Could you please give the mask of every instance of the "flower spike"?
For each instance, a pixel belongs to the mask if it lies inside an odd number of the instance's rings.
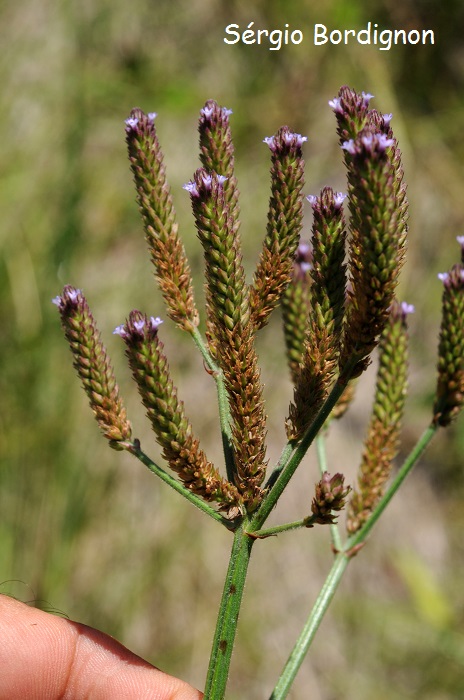
[[[263,497],[260,487],[265,475],[265,419],[263,393],[254,341],[254,328],[251,321],[249,297],[242,260],[240,241],[224,190],[224,184],[216,173],[198,169],[191,183],[190,196],[198,234],[204,250],[206,269],[208,313],[210,320],[210,330],[214,345],[215,357],[224,375],[232,420],[233,447],[235,463],[235,484],[242,495],[249,513],[256,509]]]
[[[399,438],[407,388],[408,347],[407,316],[414,312],[414,307],[404,302],[400,305],[395,299],[389,310],[389,316],[379,344],[379,364],[373,410],[364,447],[361,465],[359,469],[357,489],[353,493],[348,507],[347,530],[351,534],[357,531],[367,519],[383,493],[384,486],[390,475],[393,460],[398,452]]]
[[[170,189],[166,179],[164,161],[154,124],[155,113],[145,114],[141,109],[133,109],[130,116],[126,121],[126,138],[130,163],[134,178],[138,201],[144,224],[145,232],[155,270],[157,280],[167,306],[169,316],[177,325],[185,330],[190,331],[198,325],[199,318],[195,303],[190,269],[183,245],[178,235],[178,226]]]
[[[308,330],[309,316],[311,305],[311,290],[312,248],[309,242],[301,241],[297,249],[293,266],[292,278],[282,297],[282,313],[284,334],[288,364],[292,381],[295,386],[299,377],[300,367],[304,354],[306,338]]]
[[[345,302],[346,270],[345,259],[345,223],[342,209],[343,195],[335,192],[329,187],[324,187],[319,196],[309,198],[313,211],[311,308],[306,339],[297,381],[295,382],[294,401],[290,408],[289,418],[287,422],[287,434],[290,440],[297,440],[310,424],[324,401],[335,375],[339,353]]]
[[[274,136],[264,139],[271,152],[271,195],[269,206],[267,232],[251,291],[251,304],[254,322],[258,330],[266,325],[270,313],[277,305],[292,277],[293,262],[302,226],[303,209],[304,163],[301,147],[307,138],[291,131],[287,126],[283,126]]]
[[[163,449],[163,454],[172,470],[176,472],[187,488],[207,501],[219,502],[221,510],[235,512],[241,503],[241,498],[236,488],[222,477],[200,449],[198,440],[193,437],[192,427],[185,414],[183,404],[178,398],[176,388],[171,379],[167,360],[164,354],[164,347],[158,336],[158,330],[161,322],[160,318],[149,318],[134,309],[125,323],[114,331],[122,337],[126,345],[126,354],[143,403],[159,444]]]
[[[434,425],[447,426],[457,417],[464,404],[464,237],[458,237],[458,242],[461,246],[463,261],[453,266],[449,273],[442,273],[438,275],[443,284],[442,307],[442,315],[438,353],[438,376],[433,421]]]
[[[115,449],[121,449],[117,443],[131,439],[131,426],[127,418],[125,409],[121,400],[111,364],[86,300],[80,289],[66,285],[61,295],[52,300],[59,310],[64,331],[74,357],[74,364],[88,398],[96,419],[104,435]]]

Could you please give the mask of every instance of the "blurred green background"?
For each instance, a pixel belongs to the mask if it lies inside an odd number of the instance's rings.
[[[412,323],[411,392],[403,451],[407,452],[429,420],[433,397],[441,288],[435,275],[457,261],[456,235],[464,233],[464,6],[462,1],[324,0],[317,9],[310,2],[252,1],[83,0],[74,2],[4,0],[0,5],[0,118],[1,122],[0,257],[0,591],[105,630],[152,662],[202,688],[231,537],[184,502],[127,455],[113,452],[100,436],[74,372],[52,300],[66,282],[84,289],[110,352],[135,431],[152,457],[159,456],[127,370],[121,341],[111,333],[132,308],[163,316],[160,296],[155,287],[135,201],[124,143],[124,120],[133,106],[158,112],[157,124],[185,244],[195,275],[197,298],[202,298],[202,258],[183,185],[198,165],[196,123],[199,109],[209,97],[234,110],[232,120],[242,201],[242,233],[247,271],[252,272],[265,231],[269,178],[269,153],[262,140],[284,123],[307,137],[307,194],[326,184],[345,189],[334,118],[327,104],[343,83],[375,94],[374,107],[394,114],[393,126],[402,146],[411,210],[409,254],[400,294],[417,308]],[[290,696],[295,700],[401,699],[446,700],[464,696],[463,418],[451,430],[441,433],[351,568]],[[270,539],[255,548],[231,673],[229,700],[267,698],[332,561],[327,532],[322,528]],[[222,464],[213,387],[191,342],[168,321],[161,330],[178,388],[209,457]],[[277,312],[258,340],[269,416],[269,457],[275,461],[284,442],[283,420],[291,397]],[[394,47],[390,52],[362,45],[314,47],[308,36],[317,21],[333,28],[363,28],[369,20],[383,28],[434,29],[436,46]],[[360,384],[356,405],[332,433],[329,448],[330,471],[343,470],[353,481],[375,378],[371,370]],[[264,46],[225,45],[223,28],[233,21],[243,28],[253,20],[256,28],[302,29],[308,37],[303,44],[270,51]],[[310,454],[273,519],[303,517],[308,511],[317,469]]]

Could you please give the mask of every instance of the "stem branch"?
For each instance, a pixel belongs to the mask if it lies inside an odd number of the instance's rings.
[[[201,498],[189,490],[178,480],[159,466],[141,450],[139,441],[134,439],[134,442],[119,442],[118,444],[141,461],[149,470],[155,474],[176,491],[198,508],[217,521],[229,529],[231,529],[232,523],[225,518]]]
[[[289,657],[282,673],[271,695],[269,700],[283,700],[287,697],[299,669],[326,612],[332,600],[349,561],[349,557],[344,552],[340,552],[335,559],[331,570],[321,590],[310,615]]]

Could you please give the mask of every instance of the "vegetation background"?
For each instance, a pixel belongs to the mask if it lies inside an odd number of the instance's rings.
[[[242,193],[242,232],[247,269],[251,274],[264,235],[269,187],[269,153],[261,141],[284,123],[307,137],[307,194],[326,184],[345,189],[334,118],[327,104],[343,83],[375,94],[375,107],[394,114],[394,127],[402,145],[411,206],[410,247],[400,293],[417,308],[412,323],[411,391],[403,450],[407,452],[429,420],[434,386],[441,289],[435,273],[446,269],[457,259],[456,235],[464,233],[464,6],[461,0],[376,0],[325,0],[318,4],[298,1],[144,0],[29,0],[26,4],[5,0],[0,5],[0,124],[0,218],[0,591],[104,630],[153,663],[202,687],[231,538],[171,492],[128,455],[111,451],[100,436],[74,372],[51,299],[68,282],[84,289],[109,349],[137,436],[151,457],[159,454],[126,367],[121,341],[111,333],[132,308],[163,316],[161,300],[153,281],[126,156],[123,123],[133,105],[158,112],[157,123],[185,243],[195,273],[197,296],[202,296],[202,255],[195,234],[187,195],[181,188],[198,165],[196,121],[199,109],[209,97],[232,109],[239,182]],[[354,561],[292,692],[293,700],[398,700],[408,697],[436,700],[464,697],[463,418],[453,428],[441,434],[387,512],[362,554]],[[331,563],[328,531],[321,528],[270,539],[255,548],[231,673],[229,700],[267,698]],[[214,390],[192,343],[168,322],[161,331],[181,394],[208,455],[221,464]],[[275,460],[284,442],[283,421],[291,395],[277,313],[258,339],[269,415],[269,457]],[[309,37],[316,21],[333,28],[363,28],[369,20],[383,28],[434,29],[435,46],[397,46],[388,51],[358,44],[314,47]],[[353,481],[370,406],[374,367],[360,384],[356,403],[328,441],[330,471],[341,470]],[[234,21],[244,28],[253,20],[255,28],[302,29],[306,42],[271,52],[267,47],[224,44],[224,27]],[[317,472],[314,457],[309,454],[277,511],[276,521],[307,514]]]

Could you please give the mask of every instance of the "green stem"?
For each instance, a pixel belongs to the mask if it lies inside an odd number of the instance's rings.
[[[283,700],[287,697],[299,669],[334,595],[349,562],[349,556],[344,552],[340,552],[335,559],[331,570],[321,590],[310,615],[299,637],[269,700]]]
[[[225,518],[201,498],[189,490],[178,480],[159,466],[142,451],[138,439],[133,442],[119,442],[118,445],[122,447],[128,452],[132,454],[140,460],[147,468],[194,505],[212,518],[231,530],[231,521]]]
[[[311,517],[309,517],[304,519],[264,529],[256,530],[251,533],[249,533],[250,537],[257,539],[264,539],[268,537],[276,535],[288,531],[298,529],[304,527],[311,527]]]
[[[191,332],[192,338],[199,349],[204,359],[206,365],[210,371],[215,381],[217,391],[219,415],[223,448],[226,468],[227,479],[234,484],[235,464],[232,443],[231,421],[229,404],[222,371],[213,359],[198,329],[194,328]]]
[[[322,619],[327,610],[351,557],[366,540],[373,527],[401,485],[429,444],[437,431],[437,426],[431,425],[424,432],[408,456],[389,487],[362,528],[346,541],[342,551],[339,552],[302,632],[296,643],[272,694],[269,700],[284,700],[287,696],[305,656],[307,653]]]
[[[406,459],[393,480],[382,497],[376,505],[369,518],[360,529],[349,538],[344,546],[346,551],[363,543],[393,497],[418,460],[426,449],[439,428],[432,423],[424,432]]]
[[[273,486],[284,467],[294,449],[293,443],[288,441],[284,448],[277,464],[270,475],[264,487],[268,489]]]
[[[204,700],[223,700],[228,679],[229,668],[233,649],[242,596],[252,547],[254,540],[246,534],[242,526],[235,531],[233,545],[218,616],[206,682]]]

